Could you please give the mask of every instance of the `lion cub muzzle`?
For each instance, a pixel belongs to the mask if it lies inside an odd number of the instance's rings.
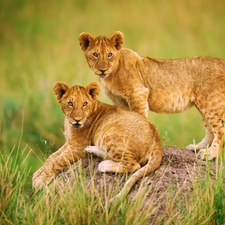
[[[75,128],[77,128],[75,129],[83,127],[83,124],[76,123],[74,124],[73,125],[70,121],[70,125]]]
[[[102,67],[98,68],[98,73],[95,74],[97,75],[101,78],[104,78],[110,74],[109,68],[107,67]]]
[[[81,122],[81,120],[76,120],[74,119],[75,122],[73,123],[69,121],[70,125],[75,128],[79,128],[83,127],[83,124],[79,122]]]

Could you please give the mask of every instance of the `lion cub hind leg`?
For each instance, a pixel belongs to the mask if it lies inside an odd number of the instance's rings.
[[[104,161],[100,163],[98,167],[99,171],[104,172],[111,172],[120,173],[133,172],[139,169],[140,168],[140,164],[139,164],[134,160],[131,161],[133,162],[128,161],[124,162],[118,162],[111,160],[114,158],[112,158],[108,155],[106,151],[102,150],[95,146],[87,146],[84,150],[85,153],[92,153],[101,158],[105,159]]]
[[[100,150],[98,147],[94,146],[87,146],[84,150],[85,153],[88,153],[95,154],[95,155],[104,159],[111,159],[111,158],[104,150]]]
[[[205,127],[206,135],[201,142],[195,145],[193,144],[188,145],[186,148],[189,150],[198,150],[209,147],[209,145],[210,147],[213,141],[214,137],[214,136],[213,132],[212,127],[207,120],[200,111],[201,116],[202,115]]]
[[[222,147],[224,132],[224,128],[219,119],[217,122],[217,124],[212,125],[213,127],[214,135],[214,139],[212,145],[208,148],[204,149],[206,148],[200,149],[200,151],[198,153],[198,157],[202,159],[207,158],[209,159],[207,160],[211,160],[219,156]]]
[[[211,125],[214,136],[213,142],[212,142],[211,146],[207,149],[204,148],[199,151],[198,155],[201,159],[208,158],[208,160],[212,160],[214,158],[218,157],[219,154],[222,146],[224,133],[224,113],[225,103],[223,99],[218,99],[220,100],[219,102],[217,98],[217,102],[214,104],[214,108],[210,108],[206,107],[201,109],[199,106],[199,108],[210,125]]]
[[[128,162],[121,163],[123,162],[116,162],[112,160],[106,160],[102,162],[101,162],[98,167],[98,170],[102,172],[111,172],[120,173],[133,172],[139,169],[140,169],[140,164],[139,164],[136,162],[132,163]]]
[[[110,200],[110,202],[113,202],[115,200],[116,203],[118,200],[118,199],[122,198],[127,195],[135,183],[141,178],[156,170],[160,165],[161,164],[162,156],[161,147],[158,148],[155,148],[154,151],[150,152],[150,153],[148,156],[148,160],[149,160],[146,165],[137,170],[136,172],[132,174],[132,176],[128,179],[123,188],[115,197]]]

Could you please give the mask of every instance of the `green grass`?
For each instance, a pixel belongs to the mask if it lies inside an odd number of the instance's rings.
[[[215,1],[207,0],[203,1],[149,0],[138,1],[134,0],[106,1],[96,0],[74,1],[70,0],[66,1],[54,0],[45,1],[41,0],[1,0],[0,5],[0,152],[4,158],[0,168],[5,170],[0,175],[3,180],[9,184],[4,186],[4,197],[9,196],[9,193],[13,193],[4,204],[5,218],[16,223],[20,221],[11,220],[16,214],[21,215],[22,208],[21,204],[29,205],[27,193],[31,192],[31,176],[39,168],[50,153],[55,151],[64,143],[63,130],[63,115],[53,93],[52,89],[55,82],[62,80],[72,85],[76,84],[85,85],[89,82],[99,80],[88,67],[77,40],[80,33],[86,30],[95,36],[102,35],[108,36],[116,30],[122,31],[125,36],[124,47],[131,48],[142,56],[161,58],[177,58],[200,55],[208,55],[221,58],[225,58],[224,0]],[[166,135],[167,139],[166,143],[183,148],[195,140],[197,144],[204,136],[204,129],[201,117],[195,108],[193,108],[183,113],[174,115],[159,115],[149,111],[149,120],[156,125],[160,133],[161,139]],[[99,96],[101,101],[111,103],[103,93]],[[48,215],[43,212],[43,223],[46,224]],[[10,169],[10,162],[15,164],[15,169]],[[29,158],[22,164],[25,158],[29,152]],[[27,209],[29,213],[33,213],[32,209]],[[11,179],[10,183],[3,179]],[[6,161],[10,154],[10,160]],[[203,188],[198,190],[204,192]],[[13,210],[9,210],[10,206]]]
[[[24,186],[29,173],[26,168],[29,156],[26,156],[27,159],[22,162],[20,166],[16,165],[10,155],[5,154],[0,156],[0,224],[135,224],[146,224],[154,210],[153,204],[149,204],[149,206],[144,208],[142,202],[146,197],[145,192],[141,193],[134,201],[130,202],[126,200],[121,203],[110,205],[109,202],[110,196],[115,195],[115,193],[99,191],[92,183],[90,189],[87,188],[85,174],[80,166],[77,172],[77,176],[74,175],[71,179],[73,180],[74,184],[66,189],[60,188],[59,181],[54,182],[53,184],[36,194],[34,194],[31,198],[23,193]],[[19,160],[24,159],[24,154],[15,159]],[[55,192],[55,187],[57,187],[57,192]],[[93,174],[92,179],[95,179]]]
[[[142,187],[142,191],[137,193],[132,200],[125,199],[117,204],[110,204],[109,199],[119,191],[118,187],[114,192],[110,187],[108,192],[101,188],[97,188],[92,181],[90,185],[86,185],[86,177],[80,163],[77,171],[73,172],[70,182],[74,185],[68,185],[66,189],[60,186],[60,180],[57,180],[49,186],[44,187],[44,189],[31,197],[24,192],[25,183],[31,172],[27,169],[29,158],[29,154],[25,155],[26,149],[12,149],[11,154],[0,154],[0,224],[103,224],[123,224],[130,225],[134,224],[143,225],[155,218],[157,224],[224,224],[225,220],[225,196],[224,163],[219,164],[215,180],[211,181],[209,169],[204,179],[192,178],[192,184],[193,188],[192,192],[187,193],[182,191],[182,187],[173,195],[173,189],[166,194],[163,200],[166,208],[165,213],[156,219],[153,215],[162,199],[158,201],[153,200],[154,192],[147,201],[149,187]],[[13,153],[17,154],[15,158],[10,157]],[[95,175],[92,175],[91,180],[96,180]],[[156,192],[158,187],[150,187],[155,189]],[[22,152],[19,156],[18,152]]]
[[[193,191],[185,196],[185,202],[179,202],[179,196],[175,199],[176,204],[176,208],[173,212],[176,217],[172,220],[177,224],[225,224],[225,191],[224,187],[225,182],[224,177],[224,164],[220,163],[217,171],[215,180],[212,181],[209,170],[206,175],[205,179],[198,179],[197,181],[193,179],[192,183],[193,187]],[[177,208],[180,208],[180,212],[176,213]]]

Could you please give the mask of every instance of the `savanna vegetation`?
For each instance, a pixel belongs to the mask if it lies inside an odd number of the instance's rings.
[[[85,85],[89,82],[99,80],[88,67],[77,40],[80,33],[86,30],[95,36],[101,35],[110,36],[114,31],[119,30],[123,32],[125,37],[124,47],[130,48],[144,56],[159,58],[177,58],[201,55],[206,55],[225,58],[225,33],[224,24],[225,16],[224,11],[225,3],[221,0],[214,1],[208,0],[203,1],[147,0],[140,1],[134,0],[110,0],[106,1],[96,0],[70,0],[66,1],[54,0],[45,1],[41,0],[0,0],[0,7],[0,224],[146,224],[154,208],[153,202],[149,208],[142,209],[140,202],[125,202],[121,205],[110,209],[102,204],[100,200],[87,192],[82,182],[77,183],[77,193],[63,193],[57,198],[51,193],[51,201],[45,197],[48,193],[44,192],[35,199],[30,199],[32,174],[39,168],[47,157],[64,143],[63,130],[63,123],[64,117],[56,100],[52,88],[55,82],[62,80],[72,85],[76,84]],[[193,186],[193,193],[188,196],[186,204],[180,203],[178,197],[170,196],[168,203],[170,219],[162,222],[166,224],[224,224],[225,214],[224,171],[219,169],[214,183],[207,179],[203,182],[196,182]],[[204,127],[200,116],[196,109],[193,108],[183,113],[175,115],[161,115],[149,112],[149,120],[157,126],[163,144],[176,146],[183,148],[194,141],[199,142],[204,136]],[[110,103],[109,99],[102,92],[99,100]],[[179,204],[179,212],[173,208]],[[75,206],[80,202],[80,207]]]

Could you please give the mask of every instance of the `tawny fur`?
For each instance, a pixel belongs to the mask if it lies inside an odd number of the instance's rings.
[[[179,113],[189,108],[194,105],[200,113],[205,124],[206,136],[198,145],[189,145],[187,149],[200,149],[199,155],[202,159],[208,155],[208,159],[212,159],[218,156],[223,142],[224,128],[225,90],[225,60],[211,57],[197,57],[178,59],[165,60],[139,56],[136,52],[122,47],[124,37],[122,33],[118,31],[112,34],[109,39],[103,36],[95,38],[88,32],[81,33],[79,37],[79,41],[81,48],[84,52],[88,64],[95,74],[99,76],[101,84],[105,92],[115,105],[121,108],[127,109],[138,112],[147,117],[149,110],[159,113]]]
[[[117,197],[127,194],[136,181],[143,176],[153,171],[160,166],[162,155],[162,151],[158,132],[155,126],[150,123],[146,118],[136,112],[126,111],[114,106],[108,105],[101,102],[97,101],[97,97],[100,92],[100,85],[95,82],[88,84],[85,88],[77,85],[70,87],[64,82],[57,82],[54,86],[54,90],[56,97],[61,105],[61,109],[65,116],[65,121],[64,125],[65,129],[66,143],[56,152],[51,155],[40,169],[33,174],[33,188],[39,188],[48,183],[69,164],[77,160],[86,156],[86,153],[93,153],[106,160],[100,163],[98,169],[103,172],[114,172],[118,173],[135,172],[127,182],[121,192]]]

